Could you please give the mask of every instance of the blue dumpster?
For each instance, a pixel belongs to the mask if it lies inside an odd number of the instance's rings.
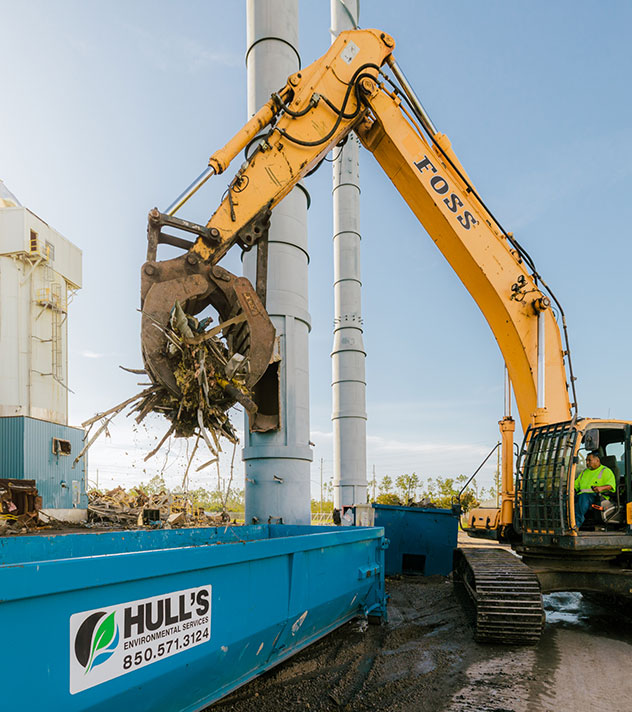
[[[3,709],[22,709],[25,699],[40,699],[52,710],[163,712],[200,710],[359,614],[385,615],[384,570],[384,531],[379,528],[349,528],[273,525],[209,529],[85,533],[43,536],[0,537],[0,666],[5,682],[2,693]]]
[[[385,571],[387,575],[395,575],[405,573],[428,575],[438,574],[447,575],[452,571],[453,552],[457,545],[458,521],[458,514],[450,509],[410,507],[376,504],[356,506],[356,523],[366,525],[383,527],[389,542],[385,557]]]

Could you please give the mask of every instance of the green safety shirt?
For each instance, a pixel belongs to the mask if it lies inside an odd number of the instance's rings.
[[[586,468],[575,480],[574,486],[576,494],[586,493],[594,493],[591,486],[600,486],[611,485],[613,492],[601,492],[600,495],[609,499],[616,489],[616,485],[615,476],[612,470],[604,465],[600,465],[597,469],[592,469]]]

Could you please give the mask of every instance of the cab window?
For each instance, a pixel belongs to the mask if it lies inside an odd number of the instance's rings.
[[[599,444],[598,453],[602,464],[608,467],[613,471],[619,483],[625,476],[625,453],[628,446],[625,428],[619,427],[599,427]],[[589,452],[582,441],[578,454],[578,459],[576,471],[576,477],[586,468],[586,457]]]

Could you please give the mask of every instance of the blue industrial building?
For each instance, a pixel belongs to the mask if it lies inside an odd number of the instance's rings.
[[[73,461],[82,449],[84,433],[82,429],[28,417],[0,417],[0,478],[35,479],[43,509],[83,509],[87,508],[85,456],[81,458],[73,469]]]

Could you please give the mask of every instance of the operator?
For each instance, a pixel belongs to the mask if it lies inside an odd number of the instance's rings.
[[[586,458],[587,468],[575,480],[575,518],[577,529],[581,527],[587,513],[593,504],[599,504],[600,495],[608,498],[616,490],[616,483],[613,471],[602,463],[598,451],[591,451]]]

